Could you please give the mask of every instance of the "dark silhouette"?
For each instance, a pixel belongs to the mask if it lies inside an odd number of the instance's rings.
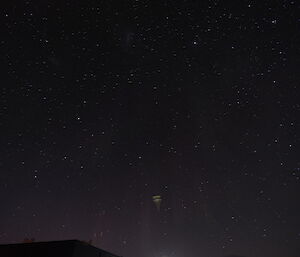
[[[108,252],[95,247],[91,245],[91,241],[87,242],[84,242],[76,240],[57,241],[45,242],[32,242],[35,241],[31,239],[27,239],[22,243],[18,244],[14,244],[0,245],[0,256],[11,257],[51,257],[55,256],[70,257],[93,257],[97,256],[106,257],[118,257],[118,256]]]

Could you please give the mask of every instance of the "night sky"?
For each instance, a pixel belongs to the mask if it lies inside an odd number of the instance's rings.
[[[298,257],[300,249],[300,158],[300,100],[300,26],[299,3],[293,0],[229,1],[156,0],[108,1],[83,0],[19,1],[12,0],[2,3],[1,13],[0,60],[1,76],[0,97],[0,243],[22,242],[24,238],[33,238],[37,241],[72,239],[93,240],[93,245],[126,257],[221,257],[235,255],[247,257]],[[155,195],[162,196],[160,211],[152,200]]]

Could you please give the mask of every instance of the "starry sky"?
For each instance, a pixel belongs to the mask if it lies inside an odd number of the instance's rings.
[[[300,36],[299,3],[293,0],[263,1],[178,0],[166,1],[133,0],[123,1],[86,0],[18,1],[12,0],[2,4],[1,12],[0,63],[1,72],[0,101],[0,243],[22,242],[24,238],[34,238],[38,241],[71,239],[92,240],[94,245],[125,257],[181,257],[185,256],[214,257],[234,256],[253,257],[299,257],[300,231],[299,215],[300,175],[299,96]],[[157,209],[152,198],[155,194],[161,196],[161,208]]]

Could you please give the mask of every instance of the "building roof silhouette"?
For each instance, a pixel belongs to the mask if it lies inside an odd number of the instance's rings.
[[[95,247],[87,243],[77,240],[66,240],[64,241],[36,242],[13,244],[0,245],[0,256],[11,257],[120,257],[118,256],[103,250]]]

